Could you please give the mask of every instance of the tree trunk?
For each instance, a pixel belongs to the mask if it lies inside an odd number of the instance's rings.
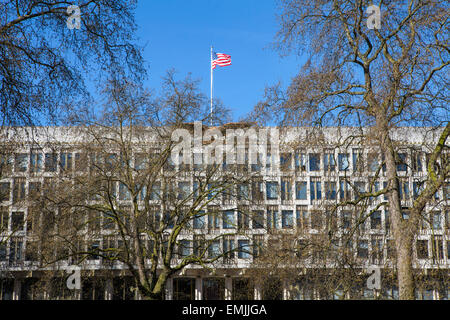
[[[386,167],[386,173],[388,181],[388,188],[389,210],[392,221],[392,228],[396,252],[397,274],[398,278],[399,296],[400,300],[414,300],[414,282],[412,260],[412,251],[414,236],[411,232],[409,221],[403,219],[400,199],[399,194],[399,184],[396,167],[395,156],[395,150],[389,135],[389,129],[386,121],[381,121],[378,126],[381,139],[381,149],[385,155]]]

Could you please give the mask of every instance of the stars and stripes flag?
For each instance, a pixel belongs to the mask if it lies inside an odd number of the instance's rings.
[[[223,53],[219,53],[213,52],[212,56],[211,67],[213,69],[215,69],[217,65],[218,66],[222,67],[231,65],[231,56]]]

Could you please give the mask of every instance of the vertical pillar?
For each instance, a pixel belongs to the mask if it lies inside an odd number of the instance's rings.
[[[165,300],[173,300],[173,278],[168,278],[166,283],[165,290]]]
[[[256,284],[254,290],[254,299],[257,300],[262,300],[262,296],[261,287],[259,284]]]
[[[226,277],[225,278],[225,300],[232,300],[232,278],[228,276]]]
[[[105,289],[105,300],[112,300],[113,298],[113,294],[114,290],[113,285],[113,281],[112,279],[108,279],[106,280]]]
[[[202,278],[199,276],[195,278],[195,300],[202,300]]]
[[[290,299],[289,296],[288,284],[287,281],[283,281],[283,295],[282,299],[284,300],[288,300]]]
[[[20,299],[21,287],[21,280],[19,279],[14,279],[13,290],[13,294],[12,299],[14,300],[18,300]]]

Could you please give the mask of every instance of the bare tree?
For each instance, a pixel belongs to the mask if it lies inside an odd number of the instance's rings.
[[[426,206],[448,176],[450,168],[448,162],[444,160],[437,164],[440,155],[448,148],[447,139],[450,132],[448,101],[448,71],[449,59],[448,36],[448,5],[439,1],[409,1],[402,3],[395,1],[380,2],[381,14],[381,29],[369,29],[366,24],[368,17],[366,10],[372,3],[368,1],[307,1],[287,0],[281,2],[280,11],[281,28],[278,34],[277,48],[305,53],[308,60],[285,92],[279,85],[266,89],[266,99],[256,106],[254,115],[266,120],[274,113],[281,124],[331,126],[347,126],[368,127],[362,135],[377,145],[383,155],[388,183],[384,189],[366,196],[375,196],[386,191],[392,218],[392,228],[395,242],[400,299],[414,299],[414,288],[412,255],[413,242]],[[399,194],[399,176],[397,166],[401,161],[399,154],[400,146],[393,141],[394,129],[406,125],[435,127],[439,136],[434,142],[434,147],[430,150],[425,186],[409,209],[409,220],[403,217]]]
[[[59,262],[68,260],[77,265],[89,260],[102,258],[104,269],[121,266],[131,274],[141,295],[149,299],[164,299],[165,286],[168,278],[195,264],[208,269],[225,262],[238,249],[235,245],[224,249],[222,242],[227,237],[237,235],[236,221],[226,221],[230,228],[229,232],[215,232],[205,227],[210,219],[212,227],[223,219],[222,197],[225,193],[229,199],[236,198],[236,184],[249,182],[249,173],[223,169],[222,163],[203,164],[183,162],[175,165],[172,154],[177,142],[171,138],[175,129],[186,129],[189,134],[193,134],[194,125],[185,121],[201,120],[209,117],[205,107],[206,101],[190,77],[182,81],[176,81],[171,71],[164,83],[163,95],[154,102],[147,91],[127,81],[111,81],[105,90],[108,97],[105,109],[96,119],[91,114],[78,118],[84,126],[70,130],[78,137],[71,145],[53,145],[54,149],[67,148],[76,153],[70,164],[64,163],[62,174],[46,184],[34,203],[43,217],[33,217],[40,221],[40,228],[43,232],[36,236],[41,267],[57,268]]]
[[[144,73],[140,49],[134,44],[133,35],[135,28],[133,11],[136,6],[136,1],[77,1],[77,9],[68,10],[74,4],[70,1],[17,1],[7,0],[0,3],[0,87],[1,125],[25,125],[38,124],[46,119],[57,121],[62,111],[78,107],[86,103],[84,99],[89,96],[85,81],[90,81],[86,75],[96,73],[100,83],[106,79],[105,75],[119,73],[140,78]],[[67,25],[72,25],[79,12],[80,29],[69,29]]]

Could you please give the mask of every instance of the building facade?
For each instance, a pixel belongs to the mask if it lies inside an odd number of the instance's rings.
[[[233,248],[239,249],[225,256],[209,270],[198,266],[189,266],[167,281],[165,299],[209,299],[326,299],[341,298],[372,299],[377,298],[394,299],[399,297],[395,284],[388,285],[382,277],[382,289],[369,289],[365,283],[353,294],[336,288],[334,294],[322,296],[314,287],[305,284],[308,280],[308,269],[315,269],[314,260],[307,260],[304,274],[290,282],[285,279],[270,284],[271,292],[251,280],[247,271],[258,255],[258,244],[266,243],[272,234],[293,234],[301,241],[307,241],[311,237],[329,232],[331,224],[339,235],[359,221],[354,240],[349,243],[351,254],[363,274],[368,267],[377,267],[383,271],[393,268],[389,210],[386,195],[368,198],[364,203],[370,215],[360,221],[358,210],[348,205],[336,208],[336,204],[346,200],[355,200],[367,193],[379,191],[387,185],[382,155],[371,142],[348,141],[353,132],[351,128],[343,133],[337,128],[324,129],[313,138],[307,129],[300,128],[280,135],[279,151],[266,149],[255,164],[245,163],[244,171],[252,174],[252,182],[242,186],[235,186],[237,197],[231,199],[224,194],[215,198],[208,207],[223,212],[220,216],[206,215],[194,220],[191,229],[179,236],[188,244],[202,237],[211,237],[238,229],[235,234],[223,238],[212,246],[209,254]],[[75,177],[81,168],[79,161],[81,153],[76,134],[63,128],[54,128],[49,131],[41,129],[31,138],[4,140],[5,150],[1,156],[0,253],[0,299],[141,299],[132,278],[124,265],[107,263],[102,257],[93,255],[79,263],[73,260],[58,261],[58,272],[53,274],[51,284],[42,289],[34,286],[45,274],[42,264],[35,263],[37,250],[32,241],[36,222],[31,219],[30,197],[42,194],[44,187],[60,177]],[[415,242],[414,255],[414,267],[421,271],[421,277],[430,278],[429,285],[415,289],[418,299],[450,299],[450,184],[448,180],[428,204]],[[397,166],[401,201],[404,212],[404,219],[408,219],[408,209],[423,187],[429,155],[437,134],[425,128],[404,128],[398,131],[396,140],[400,160]],[[70,290],[67,285],[68,267],[75,265],[81,268],[81,289]],[[177,180],[175,193],[195,190],[195,180],[188,174]],[[117,241],[110,231],[86,246],[105,248],[108,241]],[[116,187],[118,201],[127,201],[126,192],[118,182]],[[187,245],[178,249],[180,257],[192,254],[193,246]],[[450,160],[448,147],[439,160],[440,165]],[[156,211],[162,210],[157,199],[150,199]],[[327,210],[333,214],[332,222],[328,219]],[[180,170],[178,165],[164,170]],[[337,246],[344,246],[341,240],[337,240]]]

